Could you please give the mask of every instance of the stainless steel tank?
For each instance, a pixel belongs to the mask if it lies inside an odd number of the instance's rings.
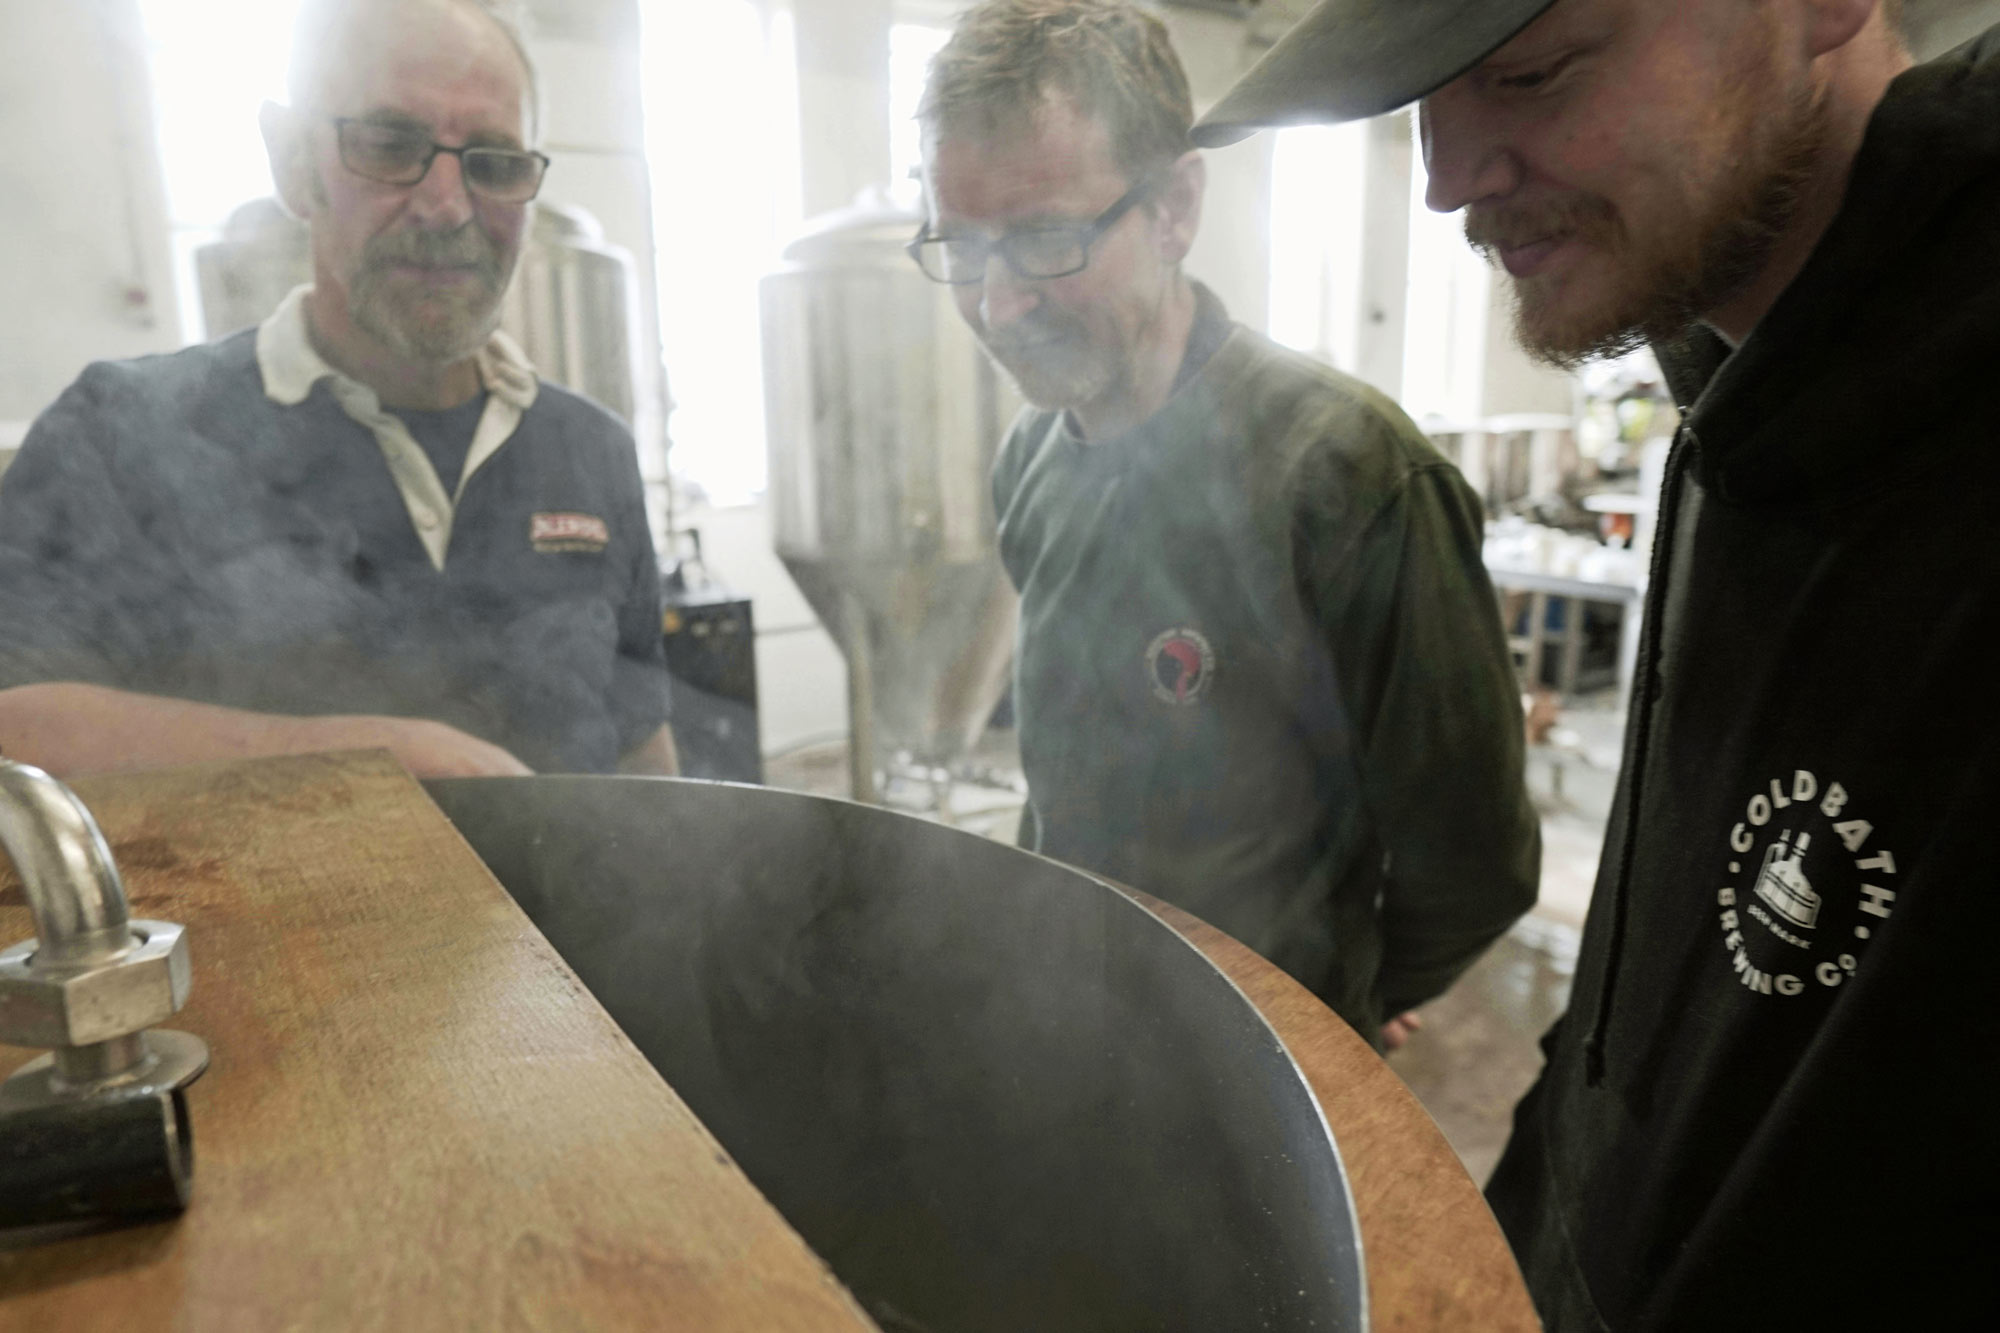
[[[313,279],[306,224],[285,211],[275,198],[267,197],[246,202],[230,212],[221,239],[195,249],[194,262],[206,336],[212,340],[262,322],[290,290]]]
[[[784,253],[782,266],[761,283],[770,504],[776,553],[849,659],[856,750],[906,751],[922,764],[943,766],[977,739],[1005,684],[1016,613],[1015,599],[996,552],[989,477],[994,453],[1019,404],[1010,386],[997,374],[954,309],[949,289],[926,280],[902,250],[920,223],[916,213],[885,205],[862,205],[817,219]]]
[[[605,243],[600,225],[583,209],[555,202],[538,202],[516,274],[502,305],[502,328],[518,341],[542,377],[587,396],[636,428],[638,393],[635,268],[627,252]],[[206,334],[214,338],[263,321],[291,289],[312,279],[306,225],[269,197],[238,206],[226,223],[223,238],[194,252]]]
[[[608,244],[596,219],[580,207],[545,201],[535,206],[530,234],[502,308],[502,327],[516,338],[541,376],[592,399],[631,425],[636,425],[638,369],[634,350],[638,347],[636,273],[631,257],[622,249]]]
[[[1163,921],[1099,879],[1020,850],[897,812],[779,790],[656,778],[538,777],[430,781],[427,790],[610,1016],[885,1330],[942,1333],[1277,1330],[1359,1333],[1368,1326],[1360,1239],[1342,1160],[1312,1092],[1282,1041],[1231,979]]]

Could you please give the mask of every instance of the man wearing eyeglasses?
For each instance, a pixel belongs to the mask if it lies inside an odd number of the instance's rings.
[[[168,357],[94,365],[36,422],[0,495],[0,686],[0,749],[64,774],[249,755],[386,745],[419,774],[518,774],[534,770],[673,771],[654,558],[630,434],[604,411],[540,380],[497,321],[548,159],[533,148],[533,76],[516,30],[494,0],[309,0],[300,25],[289,107],[265,106],[262,124],[281,200],[308,223],[313,277],[258,328]]]
[[[1540,833],[1523,785],[1523,729],[1515,682],[1481,555],[1480,507],[1455,471],[1381,394],[1231,323],[1216,296],[1181,272],[1203,206],[1203,162],[1187,142],[1192,113],[1186,79],[1159,21],[1130,5],[1099,0],[989,0],[967,12],[932,66],[920,113],[929,219],[910,250],[928,277],[951,285],[961,314],[1031,403],[1002,445],[993,480],[1002,556],[1023,598],[1015,699],[1030,800],[1022,835],[1026,845],[1176,902],[1236,936],[1298,977],[1369,1038],[1395,1046],[1414,1022],[1407,1012],[1437,994],[1535,899]]]

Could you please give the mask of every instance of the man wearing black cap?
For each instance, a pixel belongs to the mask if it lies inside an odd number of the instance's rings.
[[[1002,556],[1023,597],[1015,695],[1030,802],[1023,841],[1043,853],[1128,882],[1198,913],[1290,971],[1369,1037],[1398,1041],[1405,1011],[1438,993],[1535,899],[1540,831],[1524,790],[1519,700],[1480,552],[1479,505],[1457,473],[1380,394],[1230,322],[1218,299],[1181,272],[1200,217],[1204,166],[1186,139],[1193,112],[1184,75],[1160,22],[1132,5],[1101,0],[990,0],[967,11],[932,67],[921,111],[929,221],[910,249],[929,277],[952,285],[962,315],[1031,402],[1002,447],[993,478]]]
[[[1567,1016],[1544,1042],[1550,1060],[1488,1190],[1550,1329],[1972,1327],[1987,1306],[2000,1160],[1986,1099],[2000,1043],[1988,978],[2000,936],[2000,887],[1989,835],[2000,807],[2000,707],[1990,662],[2000,628],[2000,469],[1991,382],[2000,342],[2000,31],[1917,68],[1876,0],[1407,0],[1395,6],[1327,0],[1196,128],[1197,142],[1226,142],[1259,125],[1377,114],[1417,98],[1433,208],[1466,210],[1467,237],[1512,275],[1521,341],[1559,366],[1652,342],[1686,414],[1668,469],[1623,773]]]

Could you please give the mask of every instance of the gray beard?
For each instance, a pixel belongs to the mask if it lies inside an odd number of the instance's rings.
[[[994,359],[1024,399],[1035,408],[1046,411],[1065,410],[1094,401],[1109,388],[1114,377],[1103,365],[1080,361],[1062,364],[1054,358],[1040,357],[1032,363],[1004,360],[996,353]]]
[[[412,361],[429,364],[451,364],[474,355],[485,346],[500,324],[497,300],[488,304],[485,310],[468,309],[437,317],[422,318],[396,308],[394,302],[373,291],[366,282],[357,283],[351,294],[350,314],[355,324],[392,353]]]
[[[1018,332],[999,339],[983,333],[979,336],[989,355],[1030,405],[1043,411],[1066,410],[1092,403],[1111,390],[1126,371],[1116,350],[1093,344],[1086,329],[1060,324],[1037,327],[1039,335],[1021,336]]]
[[[486,237],[469,224],[458,231],[440,236],[416,232],[378,239],[364,250],[362,269],[349,288],[349,315],[356,326],[396,355],[425,364],[450,364],[473,355],[486,344],[500,324],[500,305],[507,283],[498,257]],[[479,280],[472,291],[447,293],[428,301],[416,300],[386,280],[391,265],[407,260],[474,264]]]

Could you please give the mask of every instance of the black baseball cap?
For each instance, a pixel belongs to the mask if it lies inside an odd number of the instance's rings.
[[[1322,0],[1281,37],[1192,130],[1191,139],[1199,147],[1217,147],[1237,142],[1260,128],[1354,120],[1389,112],[1429,94],[1479,63],[1551,7],[1555,0]]]

